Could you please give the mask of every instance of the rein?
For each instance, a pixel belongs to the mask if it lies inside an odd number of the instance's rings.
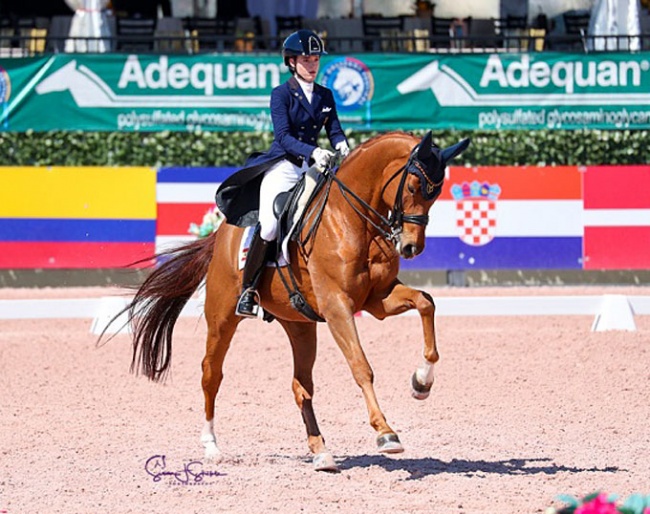
[[[361,198],[333,173],[328,174],[329,181],[335,181],[344,198],[357,214],[377,230],[384,238],[396,245],[404,224],[409,223],[425,226],[429,223],[429,215],[413,215],[405,214],[403,210],[403,192],[411,163],[420,168],[418,161],[414,158],[414,153],[411,153],[407,163],[400,167],[390,178],[382,188],[382,195],[391,182],[401,174],[400,180],[394,203],[388,218],[384,216],[366,202]],[[375,223],[373,219],[358,208],[354,201],[359,204],[366,210],[379,219],[379,223]]]

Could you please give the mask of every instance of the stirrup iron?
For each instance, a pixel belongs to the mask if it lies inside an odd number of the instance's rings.
[[[251,287],[249,287],[242,292],[236,306],[236,314],[242,317],[251,318],[258,318],[259,308],[260,308],[259,303],[260,299],[257,291]]]

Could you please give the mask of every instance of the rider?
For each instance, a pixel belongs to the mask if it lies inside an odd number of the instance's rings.
[[[270,105],[274,134],[274,140],[268,152],[251,156],[240,173],[263,164],[264,174],[259,191],[259,223],[255,230],[248,252],[243,272],[243,289],[235,311],[239,316],[255,317],[258,309],[257,286],[266,262],[268,244],[277,237],[277,221],[272,206],[277,195],[292,188],[312,165],[321,170],[326,168],[334,154],[328,150],[317,146],[317,137],[324,126],[330,143],[344,158],[349,152],[349,147],[338,118],[335,102],[331,90],[314,82],[319,70],[320,56],[326,54],[323,43],[319,36],[311,30],[298,30],[287,37],[283,44],[282,54],[285,64],[293,75],[289,80],[272,91]],[[216,203],[220,203],[220,194],[218,190]],[[224,212],[229,222],[233,222],[228,217],[228,212]]]

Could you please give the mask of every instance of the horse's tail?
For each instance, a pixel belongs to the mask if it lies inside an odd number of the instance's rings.
[[[141,373],[154,381],[159,381],[165,378],[171,361],[173,329],[183,308],[196,290],[207,273],[208,267],[212,257],[215,238],[215,232],[209,236],[168,251],[156,255],[164,262],[154,269],[137,291],[132,301],[126,309],[133,331],[133,354],[130,372]]]

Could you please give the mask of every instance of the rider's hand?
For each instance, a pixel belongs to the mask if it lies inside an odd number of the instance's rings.
[[[322,170],[328,168],[331,160],[334,156],[334,153],[328,150],[317,147],[312,153],[311,157],[314,161],[315,165]]]
[[[342,141],[338,143],[337,143],[335,147],[336,150],[340,153],[343,158],[347,157],[350,152],[350,149],[346,141]]]

